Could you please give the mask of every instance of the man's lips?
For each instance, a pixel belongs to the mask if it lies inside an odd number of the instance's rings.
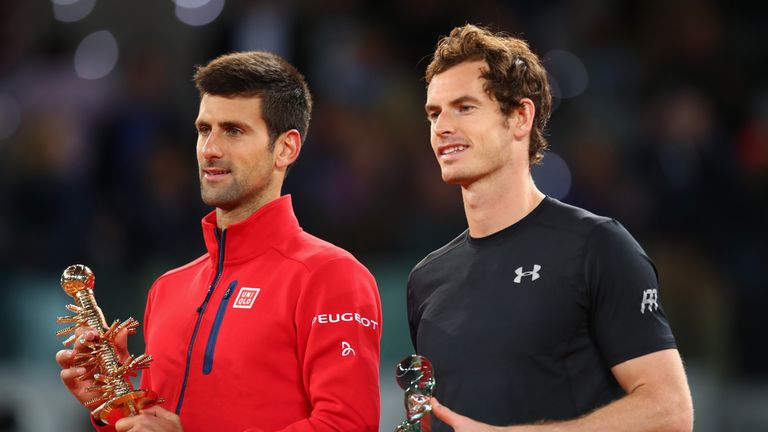
[[[221,168],[203,168],[203,178],[211,180],[222,178],[230,173],[231,171]]]

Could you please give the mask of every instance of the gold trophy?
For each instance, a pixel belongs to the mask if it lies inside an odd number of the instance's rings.
[[[61,286],[67,294],[75,299],[75,303],[65,307],[76,315],[57,318],[57,323],[75,323],[68,327],[57,331],[57,336],[74,333],[63,342],[65,346],[73,343],[77,337],[76,330],[81,327],[88,327],[98,332],[98,338],[87,345],[90,352],[76,354],[73,366],[81,366],[86,368],[86,372],[79,379],[84,380],[92,377],[96,383],[87,391],[96,391],[101,395],[84,403],[95,418],[110,425],[122,417],[136,415],[143,408],[162,402],[153,391],[142,389],[134,390],[129,378],[136,375],[137,370],[147,368],[152,359],[149,355],[143,354],[137,357],[130,356],[122,364],[116,354],[114,339],[121,330],[127,329],[129,334],[135,334],[140,322],[131,317],[121,323],[117,319],[108,327],[102,311],[98,306],[93,295],[95,277],[92,271],[85,265],[71,265],[62,273]]]

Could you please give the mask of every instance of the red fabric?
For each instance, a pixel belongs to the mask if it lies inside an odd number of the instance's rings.
[[[302,231],[293,213],[290,196],[284,196],[263,207],[245,221],[228,227],[224,239],[223,270],[205,309],[192,347],[187,380],[180,415],[185,431],[291,431],[378,431],[379,413],[379,353],[381,330],[381,307],[377,287],[371,274],[348,252]],[[141,377],[141,388],[154,390],[165,401],[161,406],[174,412],[182,390],[189,348],[201,304],[217,273],[219,246],[217,242],[215,212],[202,220],[207,255],[161,276],[150,289],[144,322],[146,352],[155,359]],[[213,354],[212,370],[207,375],[203,373],[205,353],[224,294],[233,281],[237,281],[224,310]]]

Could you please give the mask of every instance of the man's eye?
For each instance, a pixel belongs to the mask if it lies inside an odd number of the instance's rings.
[[[438,112],[431,112],[427,114],[427,119],[431,122],[433,122],[438,118],[439,114]]]
[[[237,128],[231,128],[227,130],[227,133],[231,136],[237,136],[242,134],[243,133],[241,129]]]
[[[197,129],[197,133],[200,135],[207,135],[210,131],[211,130],[207,127],[198,127]]]
[[[475,108],[473,107],[475,106],[467,105],[463,105],[459,106],[459,112],[463,112],[462,113],[470,111]]]

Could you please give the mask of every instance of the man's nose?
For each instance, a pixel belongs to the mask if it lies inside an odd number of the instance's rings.
[[[201,149],[202,156],[207,160],[209,159],[213,159],[222,157],[221,147],[219,146],[218,141],[214,132],[212,132],[206,136]]]
[[[449,113],[444,112],[437,115],[432,127],[433,131],[436,135],[448,135],[454,132],[454,124],[450,117]]]

